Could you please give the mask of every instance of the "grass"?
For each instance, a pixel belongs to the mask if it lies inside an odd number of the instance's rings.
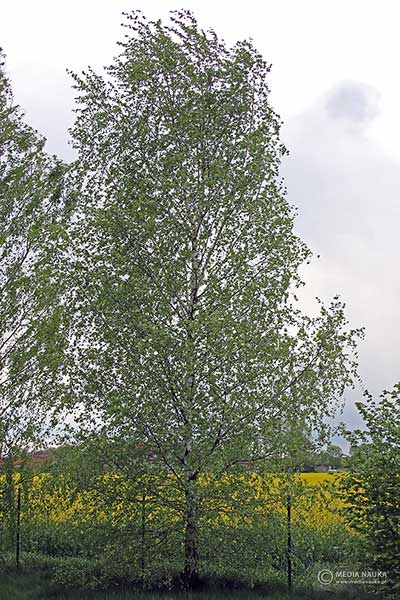
[[[266,593],[246,591],[234,592],[208,592],[188,594],[161,594],[148,592],[130,591],[113,592],[91,591],[70,591],[62,590],[51,584],[48,577],[45,573],[24,571],[22,572],[10,571],[0,575],[0,600],[329,600],[362,600],[360,596],[338,595],[330,593],[309,591],[302,593],[295,592],[290,595],[281,592],[271,593]]]

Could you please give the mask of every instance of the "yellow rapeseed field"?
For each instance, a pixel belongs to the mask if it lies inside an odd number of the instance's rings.
[[[219,526],[253,526],[266,520],[271,513],[286,514],[288,497],[290,497],[293,522],[322,530],[339,526],[348,528],[342,512],[343,503],[336,495],[337,483],[340,474],[318,473],[305,473],[287,476],[255,473],[225,476],[217,479],[204,475],[201,482],[207,502],[208,512],[207,523]],[[143,487],[132,488],[122,477],[109,475],[103,479],[107,493],[96,490],[72,490],[62,477],[57,481],[49,475],[37,475],[33,479],[23,505],[24,519],[38,524],[51,523],[75,527],[107,524],[112,525],[137,522],[140,518],[141,502]],[[168,507],[168,502],[158,502],[156,496],[146,491],[146,519],[154,521],[167,521],[171,524],[178,519],[174,510]],[[171,484],[171,491],[167,491],[170,505],[176,504],[177,497]],[[6,482],[0,478],[0,487]],[[168,488],[164,479],[163,488]]]

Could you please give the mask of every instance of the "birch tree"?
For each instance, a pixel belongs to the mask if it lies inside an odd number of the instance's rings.
[[[76,122],[71,134],[79,157],[70,176],[69,197],[74,206],[64,264],[71,285],[68,295],[72,307],[69,391],[84,413],[82,421],[125,443],[125,451],[141,449],[152,469],[165,470],[182,493],[183,547],[183,574],[188,587],[196,584],[200,571],[198,539],[204,500],[198,478],[205,472],[223,473],[246,460],[253,466],[280,454],[297,422],[301,430],[323,430],[325,417],[332,414],[347,385],[352,385],[356,372],[354,353],[360,331],[349,329],[338,297],[314,319],[302,314],[294,294],[302,284],[297,269],[311,254],[293,231],[294,209],[288,204],[279,175],[280,159],[287,152],[279,140],[280,119],[269,104],[268,80],[270,68],[249,40],[228,47],[213,31],[202,31],[189,11],[172,12],[169,24],[148,21],[138,12],[126,15],[127,38],[120,44],[121,53],[102,75],[90,69],[74,78],[77,95]]]
[[[39,134],[25,123],[21,109],[16,105],[6,70],[4,55],[0,49],[0,460],[9,457],[22,449],[28,449],[43,431],[49,409],[46,399],[55,370],[56,356],[60,357],[58,342],[62,339],[57,336],[60,313],[57,306],[55,290],[52,281],[52,257],[58,235],[59,207],[61,202],[63,167],[61,162],[47,156],[43,149],[45,141]]]

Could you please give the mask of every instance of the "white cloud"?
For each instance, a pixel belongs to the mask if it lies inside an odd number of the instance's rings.
[[[369,134],[369,128],[378,111],[378,92],[370,87],[356,82],[345,82],[337,85],[311,107],[288,122],[283,131],[285,141],[292,153],[283,168],[290,201],[300,209],[296,226],[299,233],[321,258],[304,270],[304,278],[310,283],[303,299],[310,306],[315,295],[328,299],[338,292],[347,303],[351,327],[366,326],[366,338],[360,349],[360,372],[365,385],[375,393],[390,387],[400,379],[400,347],[398,341],[400,326],[399,296],[400,290],[400,238],[398,234],[400,219],[400,163],[389,157]],[[356,420],[350,404],[345,414],[352,420]]]

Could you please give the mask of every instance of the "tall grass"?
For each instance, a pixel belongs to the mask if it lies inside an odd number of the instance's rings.
[[[266,593],[255,591],[241,591],[201,592],[189,594],[179,593],[157,593],[134,591],[107,592],[74,590],[66,591],[54,586],[46,573],[19,571],[9,571],[0,575],[0,600],[327,600],[327,593],[315,592],[310,591],[294,593],[289,595],[281,592]],[[364,595],[359,595],[356,591],[352,593],[340,594],[328,593],[329,600],[363,600]]]

